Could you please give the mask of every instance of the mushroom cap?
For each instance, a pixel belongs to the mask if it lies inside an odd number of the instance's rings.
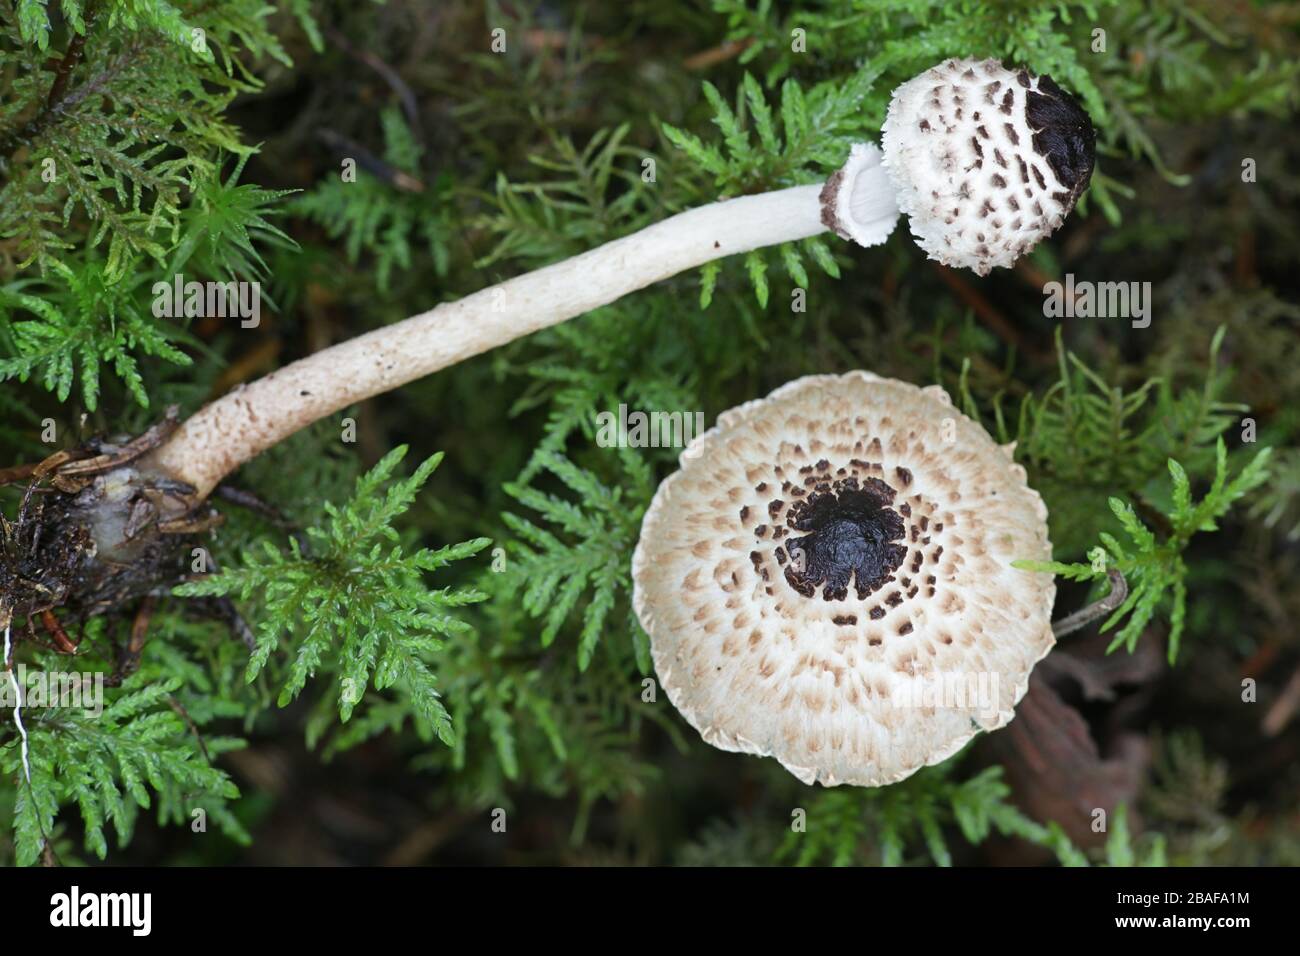
[[[1009,70],[995,60],[950,59],[896,88],[882,130],[884,165],[897,190],[896,202],[909,219],[915,241],[933,257],[946,265],[968,267],[985,276],[993,267],[1007,267],[1060,226],[1091,179],[1095,155],[1095,132],[1083,107],[1049,77]]]
[[[804,783],[885,785],[947,758],[979,732],[1005,726],[1027,688],[1030,671],[1054,644],[1050,618],[1056,588],[1051,575],[1014,569],[1012,560],[1050,558],[1045,506],[1006,446],[998,446],[983,428],[953,408],[946,392],[859,372],[804,377],[725,413],[682,452],[680,469],[661,484],[645,517],[633,561],[635,611],[650,637],[656,672],[671,701],[707,742],[721,749],[774,757]]]

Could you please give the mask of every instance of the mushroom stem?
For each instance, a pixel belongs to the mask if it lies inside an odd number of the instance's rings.
[[[1112,568],[1107,573],[1111,585],[1109,593],[1104,597],[1053,623],[1052,630],[1055,637],[1059,638],[1079,630],[1091,622],[1112,612],[1126,600],[1128,593],[1128,586],[1125,578],[1119,570]]]
[[[194,487],[200,501],[232,470],[310,424],[353,403],[380,394],[531,333],[595,309],[660,280],[720,258],[820,234],[845,213],[837,196],[823,197],[820,183],[725,200],[684,212],[575,257],[523,275],[308,356],[213,401],[187,420],[145,463]],[[836,177],[841,183],[849,180],[847,217],[884,241],[898,216],[891,186],[874,147],[855,148],[854,155]]]

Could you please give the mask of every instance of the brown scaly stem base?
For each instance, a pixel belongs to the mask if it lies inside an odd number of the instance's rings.
[[[28,482],[13,522],[0,515],[0,613],[17,623],[38,618],[50,629],[48,614],[64,608],[83,618],[108,612],[181,581],[188,572],[191,549],[197,545],[199,534],[219,524],[220,516],[195,496],[193,488],[139,466],[139,459],[160,445],[179,423],[175,408],[145,433],[125,443],[95,441],[76,451],[60,451],[39,463],[0,470],[0,484]]]

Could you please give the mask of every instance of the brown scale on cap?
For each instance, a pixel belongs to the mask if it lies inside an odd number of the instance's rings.
[[[943,391],[853,373],[805,378],[725,414],[682,458],[682,469],[663,482],[646,517],[634,560],[634,606],[651,639],[657,673],[672,702],[709,742],[724,749],[773,755],[804,781],[874,785],[891,782],[952,753],[978,728],[991,729],[1009,720],[1033,665],[1051,645],[1052,578],[1011,569],[1011,560],[1049,556],[1044,507],[1006,450],[954,409]],[[989,709],[907,706],[908,694],[928,682],[977,672],[995,675],[998,689]]]

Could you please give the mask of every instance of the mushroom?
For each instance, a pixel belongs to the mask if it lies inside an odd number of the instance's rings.
[[[678,215],[565,261],[534,271],[308,356],[215,400],[186,421],[148,461],[169,479],[189,484],[200,501],[233,469],[307,425],[352,404],[603,305],[660,280],[712,260],[766,246],[811,237],[829,229],[864,246],[885,242],[902,210],[910,215],[914,235],[931,256],[985,273],[994,265],[1007,265],[1058,226],[1084,188],[1092,168],[1092,128],[1082,110],[1048,78],[1008,71],[995,61],[950,60],[899,87],[890,106],[884,134],[884,156],[874,144],[854,145],[844,166],[826,182],[719,201]]]
[[[1051,575],[1012,568],[1016,559],[1047,560],[1050,554],[1045,506],[1006,446],[998,446],[982,427],[956,410],[942,388],[917,386],[861,371],[804,377],[725,413],[681,454],[681,469],[662,482],[644,519],[633,561],[635,611],[650,637],[655,670],[670,700],[707,743],[724,750],[774,757],[805,784],[883,786],[951,756],[979,732],[1003,727],[1026,691],[1031,670],[1055,644],[1050,617],[1056,588]]]
[[[1034,76],[1023,69],[1011,71],[995,60],[950,59],[902,85],[894,93],[882,131],[884,165],[896,189],[898,206],[908,217],[915,240],[934,259],[985,275],[994,267],[1007,267],[1060,226],[1088,184],[1094,166],[1095,132],[1084,109],[1048,76]]]

